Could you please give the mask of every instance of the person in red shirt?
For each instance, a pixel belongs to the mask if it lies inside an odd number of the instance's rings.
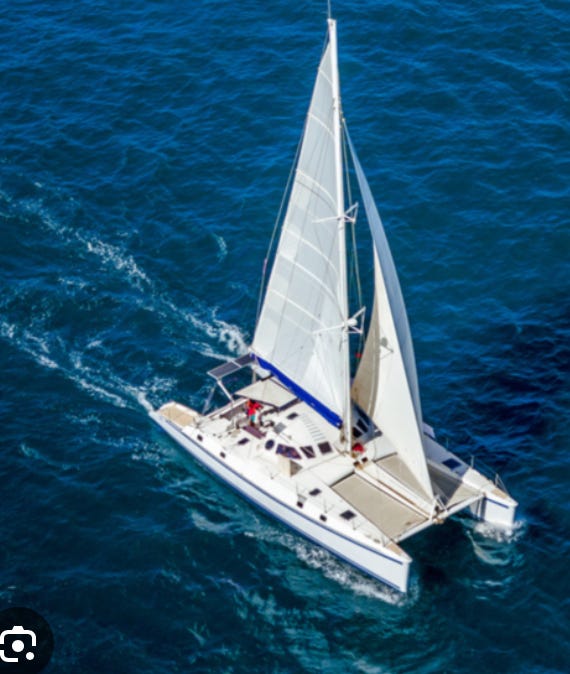
[[[261,408],[262,407],[260,403],[256,401],[248,400],[246,404],[246,412],[250,425],[256,426],[258,421],[258,413]]]

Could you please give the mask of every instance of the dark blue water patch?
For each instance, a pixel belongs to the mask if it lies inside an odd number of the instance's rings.
[[[485,344],[477,359],[472,355],[466,357],[467,364],[471,363],[473,381],[468,388],[477,392],[479,397],[469,403],[484,407],[475,413],[490,420],[495,419],[498,428],[508,422],[511,436],[519,433],[535,438],[547,438],[552,431],[556,430],[556,411],[567,396],[566,385],[569,357],[568,349],[569,313],[565,297],[558,301],[530,309],[517,325],[505,325],[492,328],[493,338],[479,341]],[[549,426],[549,421],[554,423],[555,427]]]

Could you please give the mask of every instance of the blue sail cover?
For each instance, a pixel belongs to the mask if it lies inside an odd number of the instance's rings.
[[[270,363],[258,357],[257,360],[261,367],[271,372],[290,390],[300,399],[307,403],[312,407],[331,424],[340,428],[342,425],[342,418],[324,405],[318,400],[299,386]]]

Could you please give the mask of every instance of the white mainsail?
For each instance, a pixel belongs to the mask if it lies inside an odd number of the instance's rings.
[[[346,333],[347,307],[344,208],[340,140],[340,102],[336,53],[336,24],[329,20],[329,40],[321,60],[305,125],[304,133],[292,188],[272,271],[252,344],[252,351],[263,366],[272,371],[301,397],[312,405],[332,423],[340,426],[347,415],[349,395],[349,371],[348,342]]]
[[[393,444],[400,457],[408,467],[429,500],[433,500],[433,491],[427,467],[422,438],[422,414],[412,340],[404,302],[396,270],[382,223],[369,186],[346,128],[345,129],[374,245],[375,292],[373,312],[363,355],[352,388],[353,399],[369,416]]]

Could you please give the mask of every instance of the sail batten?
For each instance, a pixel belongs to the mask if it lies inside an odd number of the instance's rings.
[[[308,319],[312,320],[314,322],[318,322],[321,327],[320,329],[326,329],[323,323],[317,319],[317,318],[301,305],[288,299],[288,302],[301,313]],[[292,323],[298,329],[311,335],[314,331],[308,330],[305,322],[294,321],[292,315],[286,315],[281,319]],[[276,290],[269,291],[282,300],[282,301],[287,299],[285,295]]]
[[[331,137],[332,135],[331,130],[327,127],[326,123],[314,114],[313,113],[309,113],[309,119],[316,122],[316,123],[320,124],[327,133],[331,133]]]
[[[326,187],[307,174],[300,170],[297,170],[296,174],[299,179],[299,187],[302,183],[301,179],[305,179],[309,184],[303,186],[319,197],[324,199],[322,200],[328,200],[331,206],[334,207],[335,203],[333,195],[328,191]]]

